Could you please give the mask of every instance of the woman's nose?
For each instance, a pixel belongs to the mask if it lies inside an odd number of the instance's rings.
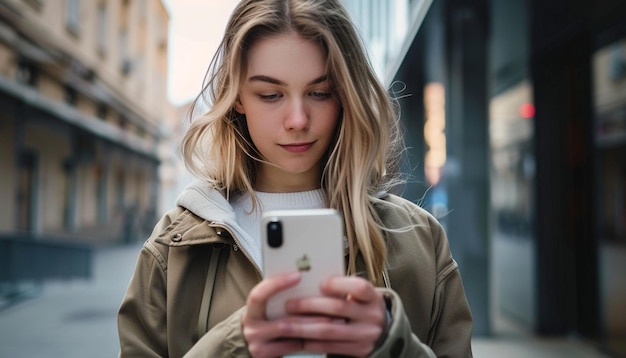
[[[303,101],[298,100],[294,100],[290,105],[288,111],[285,121],[285,125],[286,129],[291,130],[298,130],[307,129],[309,125],[310,120],[306,109]]]

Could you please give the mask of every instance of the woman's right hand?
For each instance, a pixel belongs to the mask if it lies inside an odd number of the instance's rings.
[[[266,317],[266,308],[269,298],[279,292],[295,285],[300,281],[301,276],[299,272],[294,272],[270,277],[263,280],[252,289],[247,299],[247,307],[242,319],[243,333],[248,346],[249,351],[253,357],[263,358],[268,357],[278,357],[302,350],[302,340],[285,338],[289,333],[291,322],[314,318],[299,317],[293,316],[269,321]]]
[[[295,315],[289,315],[280,319],[268,320],[266,316],[266,307],[269,299],[276,294],[297,284],[301,278],[301,274],[297,271],[289,273],[265,278],[253,288],[248,296],[245,310],[242,320],[243,333],[250,353],[254,358],[278,357],[296,352],[303,351],[304,341],[307,337],[307,331],[303,328],[311,325],[315,326],[320,323],[345,325],[345,319],[334,317],[323,314],[310,313]]]

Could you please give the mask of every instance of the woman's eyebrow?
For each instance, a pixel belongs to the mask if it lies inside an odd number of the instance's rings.
[[[286,84],[282,81],[278,79],[269,76],[263,75],[254,75],[256,76],[251,76],[248,80],[248,81],[253,82],[257,81],[261,82],[265,82],[278,85],[284,85]],[[323,75],[309,82],[309,85],[317,84],[325,81],[329,78],[328,77],[327,75]]]

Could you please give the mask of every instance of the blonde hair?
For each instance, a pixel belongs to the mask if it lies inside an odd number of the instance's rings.
[[[386,255],[383,227],[374,205],[381,202],[375,193],[388,189],[395,184],[401,145],[394,102],[376,77],[359,37],[345,10],[337,0],[243,0],[238,4],[229,21],[221,44],[209,67],[203,92],[196,99],[194,107],[207,95],[211,108],[207,113],[193,121],[182,142],[182,149],[187,167],[196,175],[228,195],[237,192],[253,192],[256,167],[260,159],[247,131],[244,117],[235,111],[234,106],[247,68],[246,59],[247,52],[258,39],[293,31],[303,37],[319,43],[327,56],[328,76],[334,87],[334,93],[341,106],[339,124],[335,140],[330,146],[320,185],[325,193],[329,206],[340,211],[344,218],[350,253],[348,267],[350,273],[356,273],[356,257],[361,255],[365,264],[367,277],[376,284],[381,284]]]

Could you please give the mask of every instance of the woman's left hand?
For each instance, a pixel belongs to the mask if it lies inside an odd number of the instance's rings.
[[[324,281],[321,285],[321,290],[325,296],[319,297],[291,299],[286,305],[288,313],[294,315],[321,315],[338,318],[328,322],[311,323],[304,325],[298,325],[299,332],[292,332],[303,340],[304,350],[308,352],[330,353],[361,357],[367,357],[374,349],[386,327],[386,308],[382,292],[376,289],[373,284],[363,278],[355,277],[333,277]]]

